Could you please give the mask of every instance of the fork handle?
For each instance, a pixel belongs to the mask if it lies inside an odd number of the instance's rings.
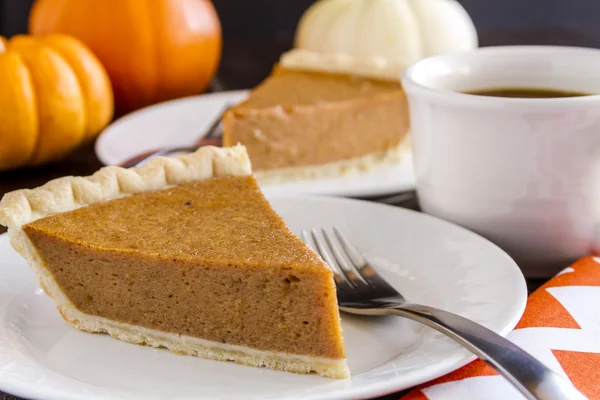
[[[529,354],[508,340],[479,324],[455,314],[428,306],[406,303],[401,305],[388,308],[386,313],[405,317],[424,324],[444,334],[465,347],[491,366],[501,375],[507,379],[527,398],[533,400],[570,400],[587,399],[569,381],[548,368]]]

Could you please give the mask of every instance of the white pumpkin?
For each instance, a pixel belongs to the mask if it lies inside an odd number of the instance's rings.
[[[360,58],[381,57],[391,62],[396,62],[408,65],[422,58],[441,53],[473,49],[478,46],[477,33],[471,19],[463,7],[456,0],[321,0],[311,6],[302,16],[296,33],[295,46],[317,52],[344,53]]]

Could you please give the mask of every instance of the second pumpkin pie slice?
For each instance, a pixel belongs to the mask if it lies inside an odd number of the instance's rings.
[[[223,139],[225,145],[244,144],[248,150],[255,171],[260,181],[281,181],[332,176],[373,168],[385,163],[398,162],[406,152],[408,145],[407,138],[409,126],[407,99],[400,82],[402,68],[379,59],[362,60],[339,54],[322,54],[296,49],[284,54],[270,76],[251,92],[249,98],[225,113]]]

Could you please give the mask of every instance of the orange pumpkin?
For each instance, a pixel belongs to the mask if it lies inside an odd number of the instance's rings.
[[[30,17],[30,33],[43,34],[51,32],[63,32],[75,36],[87,44],[103,63],[107,70],[113,85],[117,110],[121,114],[156,102],[199,93],[206,89],[220,62],[222,40],[219,20],[211,1],[205,0],[35,0]]]
[[[59,159],[67,155],[84,141],[93,139],[100,130],[111,120],[113,113],[113,100],[111,86],[106,72],[94,54],[79,41],[66,35],[56,34],[41,37],[17,36],[8,41],[0,36],[0,171],[28,165],[38,165]]]

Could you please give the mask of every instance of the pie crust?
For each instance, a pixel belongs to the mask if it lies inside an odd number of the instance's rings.
[[[286,183],[301,180],[319,179],[337,177],[355,174],[356,173],[369,171],[387,165],[398,163],[405,159],[411,153],[410,142],[408,133],[400,144],[386,151],[371,154],[361,157],[318,165],[310,166],[304,166],[258,171],[255,174],[257,180],[261,183]]]

